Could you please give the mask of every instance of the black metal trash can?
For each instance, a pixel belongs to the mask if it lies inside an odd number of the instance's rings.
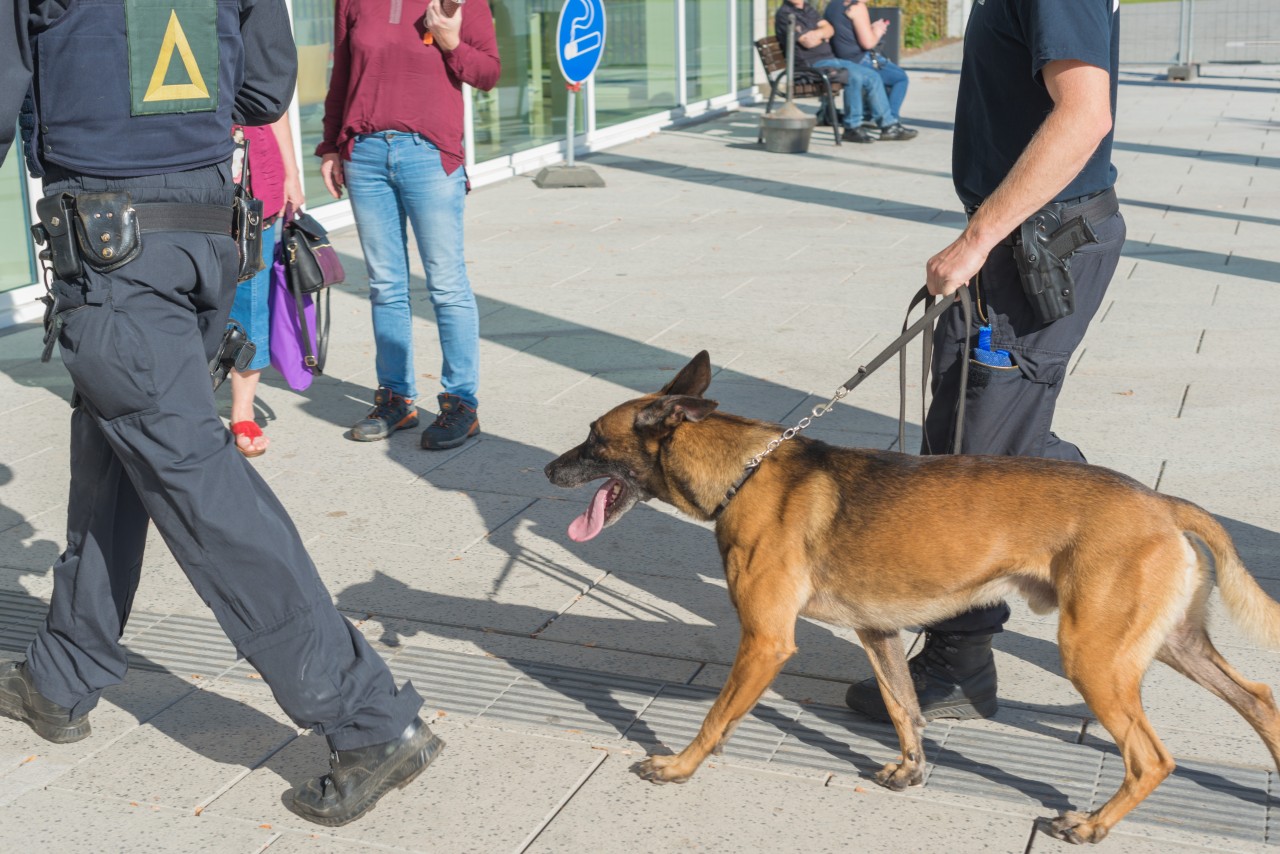
[[[876,7],[868,6],[868,11],[871,21],[882,19],[887,19],[890,25],[878,47],[878,51],[895,64],[900,64],[899,59],[905,34],[903,29],[904,23],[903,11],[901,7]]]

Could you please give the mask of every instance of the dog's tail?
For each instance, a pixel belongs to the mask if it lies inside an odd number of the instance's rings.
[[[1207,545],[1214,558],[1216,570],[1216,582],[1223,601],[1237,625],[1258,642],[1269,647],[1280,648],[1280,603],[1270,597],[1259,585],[1243,564],[1227,531],[1209,514],[1197,505],[1175,498],[1174,510],[1176,522],[1183,531],[1196,535]]]

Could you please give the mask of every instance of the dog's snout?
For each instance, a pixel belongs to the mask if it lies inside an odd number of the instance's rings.
[[[544,468],[544,474],[551,483],[558,486],[565,486],[564,477],[566,467],[577,460],[580,448],[575,447],[548,463]]]

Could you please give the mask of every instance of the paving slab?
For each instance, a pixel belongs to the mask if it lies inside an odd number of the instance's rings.
[[[331,830],[317,828],[289,811],[285,803],[295,788],[327,766],[327,751],[322,738],[310,736],[296,740],[231,790],[209,805],[202,814],[213,817],[246,816],[282,832],[316,834],[323,839],[421,852],[484,852],[521,850],[529,835],[549,819],[586,774],[598,765],[607,754],[584,744],[476,728],[456,728],[444,733],[446,748],[415,784],[386,796],[367,820]],[[500,766],[502,774],[491,773]]]
[[[275,836],[271,829],[231,818],[197,816],[188,811],[135,801],[91,796],[52,788],[30,792],[12,803],[0,806],[0,820],[6,828],[22,828],[21,851],[43,854],[62,854],[73,851],[104,851],[169,853],[175,851],[223,854],[234,851],[249,854],[263,850]],[[32,821],[32,816],[47,816],[58,820]]]
[[[613,753],[545,830],[534,840],[528,851],[542,853],[599,849],[653,852],[696,851],[720,852],[804,850],[814,852],[842,852],[864,848],[887,850],[908,846],[911,850],[961,852],[1025,852],[1031,825],[1023,819],[975,809],[965,810],[911,802],[906,813],[901,799],[875,792],[857,793],[786,775],[774,775],[742,767],[709,763],[685,785],[656,786],[640,780],[629,771],[630,757],[617,758]]]

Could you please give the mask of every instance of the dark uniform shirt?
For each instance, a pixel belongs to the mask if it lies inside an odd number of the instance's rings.
[[[1119,32],[1118,0],[980,0],[973,7],[966,31],[953,144],[953,179],[957,193],[967,208],[983,202],[1003,181],[1054,105],[1043,80],[1042,69],[1053,60],[1077,60],[1110,72],[1111,111],[1114,122],[1116,100]],[[1108,133],[1077,177],[1055,197],[1056,201],[1078,198],[1113,186],[1117,172],[1111,162],[1112,133]]]
[[[284,114],[292,97],[296,73],[296,56],[291,40],[282,40],[280,34],[290,32],[288,13],[283,0],[239,0],[244,57],[243,79],[235,95],[231,113],[234,123],[248,125],[270,124]],[[34,70],[33,38],[54,24],[68,9],[72,0],[0,0],[0,164],[4,161],[13,143],[18,116],[24,99],[30,93]],[[86,88],[94,85],[94,80],[84,80]],[[231,153],[228,128],[227,157]]]
[[[818,28],[822,19],[817,9],[807,3],[800,10],[785,0],[775,15],[775,34],[784,51],[788,43],[788,30],[790,21],[794,16],[796,23],[796,65],[810,65],[822,59],[831,59],[835,56],[829,43],[825,40],[811,48],[802,47],[798,38],[805,33]]]
[[[854,62],[860,62],[866,52],[858,42],[852,22],[847,15],[847,10],[862,0],[831,0],[826,7],[823,18],[833,26],[834,34],[830,43],[836,57]]]

